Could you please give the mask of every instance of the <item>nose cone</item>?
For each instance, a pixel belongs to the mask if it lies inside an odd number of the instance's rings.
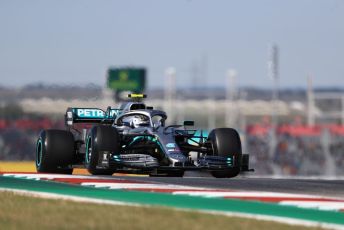
[[[168,155],[170,160],[171,161],[173,166],[178,166],[176,165],[180,166],[185,165],[183,164],[187,161],[187,157],[186,157],[181,153],[171,153]]]

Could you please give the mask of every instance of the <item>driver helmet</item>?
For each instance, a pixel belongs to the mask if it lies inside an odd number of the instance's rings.
[[[137,128],[143,126],[149,126],[149,120],[145,120],[138,118],[133,118],[132,122],[132,126],[133,128]]]

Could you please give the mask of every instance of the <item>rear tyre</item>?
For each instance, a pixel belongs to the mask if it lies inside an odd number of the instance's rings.
[[[44,173],[51,173],[72,174],[73,170],[71,166],[75,155],[75,151],[74,138],[72,133],[68,131],[62,130],[43,130],[40,134],[36,144],[36,168],[37,172]]]
[[[90,133],[87,138],[86,142],[85,161],[85,166],[89,172],[93,175],[112,175],[116,170],[112,168],[107,168],[101,165],[104,155],[107,151],[107,156],[111,154],[118,154],[120,149],[119,146],[119,138],[118,133],[116,129],[110,126],[96,126],[91,129]]]
[[[228,169],[224,170],[217,170],[211,171],[212,175],[217,178],[229,178],[237,176],[239,174],[241,165],[242,151],[240,136],[236,130],[231,128],[218,128],[220,129],[215,129],[210,132],[208,139],[212,144],[214,153],[214,155],[218,156],[227,157],[232,157],[233,161],[233,168]]]

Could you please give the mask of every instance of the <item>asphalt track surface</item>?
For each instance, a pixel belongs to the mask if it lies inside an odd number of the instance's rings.
[[[225,179],[221,179],[205,176],[194,176],[196,175],[189,176],[187,175],[182,178],[172,177],[152,177],[130,176],[130,179],[140,181],[144,181],[152,183],[163,183],[179,185],[218,189],[228,189],[250,191],[280,192],[288,193],[303,194],[337,197],[344,198],[344,179],[322,179],[316,178],[304,179],[292,178],[288,179],[260,178],[245,176],[239,176],[235,178]],[[118,178],[123,178],[123,176],[116,176],[112,176]]]

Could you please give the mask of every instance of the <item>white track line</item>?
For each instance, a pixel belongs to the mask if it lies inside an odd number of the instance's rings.
[[[253,175],[241,176],[239,175],[240,178],[245,178],[264,179],[289,179],[308,180],[325,180],[329,181],[336,180],[344,180],[344,176],[294,176],[276,175]]]
[[[74,175],[56,174],[34,174],[16,173],[4,173],[3,176],[12,176],[18,178],[36,179],[40,180],[39,179],[43,178],[48,179],[63,178],[67,178],[67,179],[71,178],[78,179],[108,179],[104,177],[91,176],[83,175]],[[120,180],[122,179],[117,179]],[[111,178],[110,176],[109,178]]]
[[[344,202],[340,202],[322,201],[282,201],[278,203],[282,205],[286,205],[295,206],[301,208],[310,208],[322,210],[327,211],[333,210],[335,211],[340,210],[344,210]]]
[[[173,192],[173,194],[178,195],[202,196],[209,197],[259,197],[263,197],[263,198],[267,197],[280,198],[278,197],[295,198],[321,198],[323,197],[304,194],[297,194],[285,193],[265,192],[258,192],[254,191],[250,192],[240,191],[222,191],[218,192],[198,191],[175,191],[177,192]]]
[[[94,182],[84,182],[80,184],[83,186],[93,186],[97,188],[100,188],[107,187],[111,189],[186,189],[197,189],[194,187],[183,186],[175,185],[156,184],[150,183],[151,184],[134,183],[112,183]]]

